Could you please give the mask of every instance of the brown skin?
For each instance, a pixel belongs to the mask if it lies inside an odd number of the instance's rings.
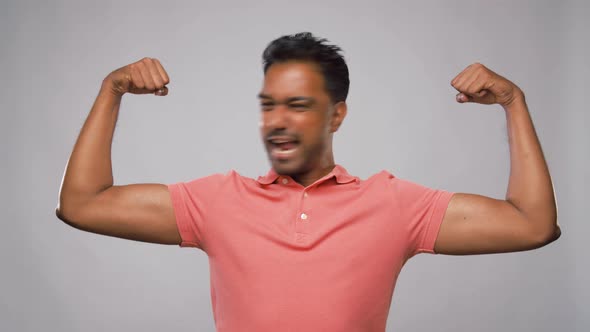
[[[558,238],[561,232],[557,222],[557,210],[549,172],[526,105],[524,95],[516,85],[480,64],[473,64],[460,73],[451,83],[458,90],[457,101],[502,105],[506,114],[510,147],[511,169],[506,199],[500,200],[473,194],[455,194],[449,204],[435,244],[435,252],[449,254],[475,254],[526,250],[540,247]],[[180,244],[171,198],[165,184],[150,184],[114,185],[111,161],[111,144],[122,97],[125,93],[166,95],[169,77],[157,59],[145,58],[139,61],[116,70],[105,78],[95,102],[81,131],[68,162],[61,187],[56,215],[62,220],[72,226],[86,231],[133,240],[166,244]],[[281,135],[298,138],[301,148],[288,160],[270,160],[277,173],[291,176],[303,186],[307,186],[331,171],[334,166],[332,139],[346,115],[345,102],[333,103],[326,92],[323,77],[314,64],[298,62],[273,64],[267,71],[261,93],[262,113],[261,134],[268,151],[270,147],[265,139],[270,135]]]
[[[324,78],[317,66],[311,63],[290,61],[271,65],[266,72],[262,89],[259,95],[261,106],[261,121],[260,126],[261,136],[273,168],[279,174],[291,176],[294,180],[302,185],[307,186],[329,173],[335,165],[332,147],[333,134],[337,131],[346,115],[347,109],[346,103],[342,101],[334,103],[327,92]],[[293,137],[299,142],[299,147],[295,156],[286,160],[274,159],[270,152],[272,145],[267,138],[276,136]]]
[[[133,240],[165,244],[179,244],[180,238],[175,222],[175,218],[169,193],[165,184],[146,184],[114,185],[111,161],[111,144],[122,98],[125,93],[167,95],[168,89],[164,86],[169,83],[168,75],[157,59],[145,58],[113,71],[103,80],[100,91],[80,133],[66,167],[59,195],[59,202],[55,212],[59,219],[76,228],[90,232]]]
[[[474,63],[465,69],[452,80],[451,85],[459,92],[455,99],[460,103],[499,104],[505,111],[507,122],[510,151],[510,174],[506,198],[502,200],[471,194],[458,193],[453,196],[446,211],[434,248],[437,253],[461,255],[508,252],[527,250],[543,246],[559,238],[561,232],[557,222],[557,207],[549,171],[526,104],[523,92],[515,84],[479,63]]]

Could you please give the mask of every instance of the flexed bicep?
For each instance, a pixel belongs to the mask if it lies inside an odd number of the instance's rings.
[[[536,223],[530,220],[513,205],[508,201],[472,194],[464,194],[458,193],[453,196],[446,211],[434,247],[435,253],[457,255],[480,254],[521,251],[538,248],[556,239],[560,235],[556,234],[550,239],[546,238],[546,232],[539,230]]]
[[[115,237],[139,241],[164,244],[179,244],[181,240],[177,227],[169,191],[166,185],[160,184],[130,184],[132,185],[113,186],[88,199],[80,202],[70,209],[63,209],[58,213],[58,217],[73,227],[90,232]]]

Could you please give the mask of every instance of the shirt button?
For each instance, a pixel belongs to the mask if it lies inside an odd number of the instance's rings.
[[[306,220],[308,218],[307,214],[303,213],[302,213],[300,217],[302,220]]]
[[[287,178],[282,178],[281,182],[284,184],[287,184],[289,182]]]
[[[303,196],[306,197],[308,197],[308,193],[306,192],[304,192]]]

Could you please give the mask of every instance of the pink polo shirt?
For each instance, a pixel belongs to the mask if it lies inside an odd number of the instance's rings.
[[[420,252],[432,253],[437,234],[452,193],[447,191],[432,189],[397,178],[384,170],[364,181],[350,175],[338,164],[332,172],[305,188],[286,176],[280,176],[273,170],[256,180],[242,176],[234,171],[224,175],[218,174],[183,183],[169,184],[169,188],[183,247],[196,247],[205,251],[209,257],[212,307],[217,331],[360,331],[384,331],[394,288],[398,274],[407,259]]]

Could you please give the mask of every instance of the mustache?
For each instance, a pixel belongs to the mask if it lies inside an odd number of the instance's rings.
[[[275,129],[265,135],[265,140],[268,140],[274,137],[288,137],[293,139],[299,141],[299,135],[296,133],[286,131],[288,130],[282,129]]]

